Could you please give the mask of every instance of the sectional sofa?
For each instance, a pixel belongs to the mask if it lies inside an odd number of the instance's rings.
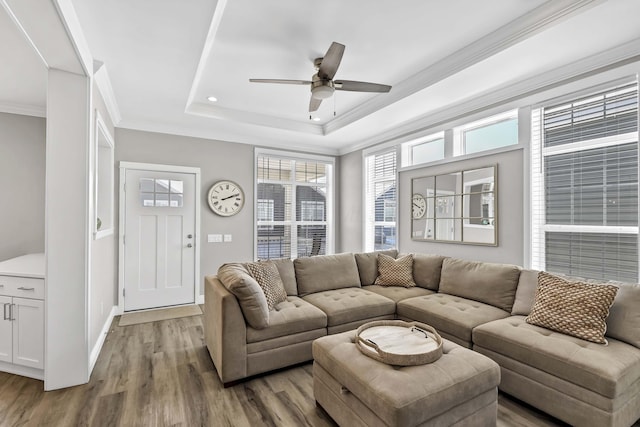
[[[311,343],[319,337],[354,329],[365,322],[382,319],[416,320],[434,326],[442,337],[483,354],[497,362],[501,368],[500,389],[572,425],[599,426],[630,426],[640,418],[640,286],[628,284],[616,284],[619,288],[607,320],[607,345],[597,344],[527,323],[525,319],[533,306],[537,285],[537,271],[523,269],[518,266],[469,261],[436,255],[413,254],[413,278],[417,287],[383,286],[374,284],[378,275],[378,253],[352,253],[274,261],[287,294],[285,299],[268,312],[255,296],[261,291],[248,285],[253,280],[243,264],[227,264],[216,275],[205,278],[205,342],[221,380],[227,385],[254,375],[312,360]],[[397,251],[383,251],[385,255],[396,257]]]

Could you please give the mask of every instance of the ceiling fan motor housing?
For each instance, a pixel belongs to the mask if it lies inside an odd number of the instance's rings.
[[[328,98],[332,96],[334,92],[334,84],[332,80],[326,80],[322,79],[316,74],[312,77],[311,92],[313,98],[322,100]]]

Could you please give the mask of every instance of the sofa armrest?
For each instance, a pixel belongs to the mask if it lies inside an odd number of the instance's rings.
[[[206,344],[219,376],[223,383],[227,383],[247,377],[247,359],[246,326],[245,320],[236,297],[225,288],[216,276],[206,276],[205,281],[205,297],[204,330]]]

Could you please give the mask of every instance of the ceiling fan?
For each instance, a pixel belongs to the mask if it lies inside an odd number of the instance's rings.
[[[333,80],[341,61],[345,48],[343,44],[333,42],[327,51],[324,57],[314,59],[314,65],[318,72],[312,76],[312,80],[259,79],[250,79],[249,82],[306,85],[311,85],[311,97],[309,107],[309,112],[313,112],[317,110],[321,104],[322,100],[331,97],[335,90],[362,92],[374,92],[385,93],[390,91],[391,86],[387,85],[366,82],[346,80]]]

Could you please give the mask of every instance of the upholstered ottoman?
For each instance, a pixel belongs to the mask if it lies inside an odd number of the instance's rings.
[[[443,346],[443,356],[433,364],[405,367],[391,366],[372,359],[362,354],[354,343],[355,330],[318,339],[313,342],[313,358],[314,394],[317,403],[341,426],[471,426],[495,426],[497,415],[497,387],[500,381],[500,370],[498,365],[489,358],[446,340]]]

